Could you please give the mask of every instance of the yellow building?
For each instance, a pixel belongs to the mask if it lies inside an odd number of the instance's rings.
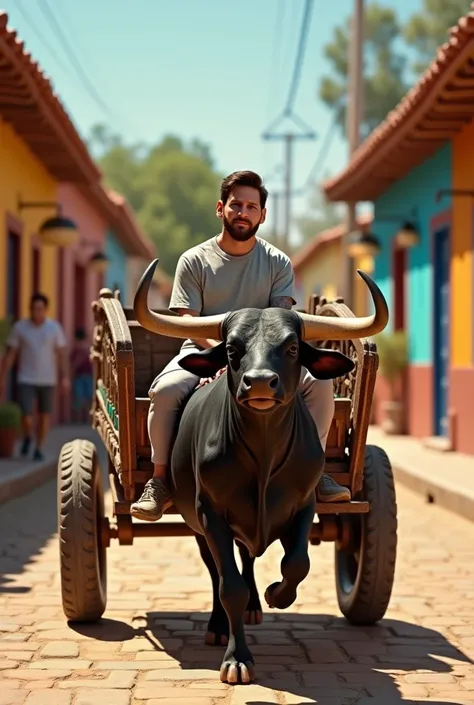
[[[36,202],[56,202],[57,182],[51,174],[10,125],[5,122],[0,115],[0,166],[2,177],[0,181],[0,221],[4,227],[0,227],[0,262],[5,263],[9,271],[3,269],[7,286],[0,286],[0,316],[4,316],[7,312],[17,316],[26,316],[34,277],[38,277],[38,287],[50,298],[53,308],[51,313],[55,317],[56,247],[42,247],[36,240],[35,232],[38,221],[38,212],[34,209],[20,210],[18,203],[23,198]],[[41,249],[41,255],[36,259],[40,264],[40,272],[35,272],[35,251]]]
[[[14,318],[26,316],[32,289],[41,289],[50,299],[52,317],[57,315],[57,284],[58,254],[56,246],[43,244],[37,239],[39,223],[57,214],[58,186],[60,182],[70,182],[80,186],[87,186],[100,180],[100,172],[94,163],[71,121],[53,91],[51,85],[17,36],[15,31],[7,26],[7,14],[0,13],[0,277],[0,318],[10,314]]]
[[[106,259],[107,278],[119,283],[123,296],[127,274],[128,259],[133,256],[149,259],[154,255],[154,248],[140,230],[128,206],[120,195],[106,190],[101,182],[101,173],[53,89],[51,84],[17,36],[16,32],[7,25],[7,14],[0,12],[0,320],[8,316],[15,319],[28,315],[29,300],[33,291],[41,291],[50,299],[50,316],[61,320],[68,338],[72,340],[74,327],[91,327],[90,300],[106,282],[102,265]],[[49,235],[48,245],[41,229],[42,222],[62,216],[63,223],[75,226],[75,238],[60,241],[56,222],[55,238]]]
[[[48,80],[12,29],[7,26],[7,14],[0,12],[0,318],[2,339],[11,320],[27,317],[32,292],[41,292],[49,298],[49,315],[62,324],[68,345],[72,346],[76,329],[82,328],[90,337],[93,325],[91,303],[103,286],[112,282],[125,300],[129,261],[132,256],[149,261],[155,254],[154,247],[141,231],[128,205],[120,195],[107,190],[102,183],[100,171]],[[58,400],[58,419],[67,420],[70,409],[69,397],[63,394]],[[9,379],[8,397],[14,398],[14,374]]]
[[[299,308],[306,308],[311,295],[316,294],[324,297],[329,300],[333,300],[340,295],[339,286],[342,267],[342,238],[346,231],[346,225],[340,224],[317,234],[300,250],[293,256],[292,261],[295,274],[297,293],[297,304]],[[365,315],[368,306],[367,289],[359,276],[355,275],[353,285],[353,301],[352,308],[357,315]],[[372,216],[365,214],[358,217],[358,226],[362,232],[367,231],[372,221]],[[364,261],[358,261],[354,263],[354,273],[357,268],[370,272],[372,268],[371,258],[364,258]]]

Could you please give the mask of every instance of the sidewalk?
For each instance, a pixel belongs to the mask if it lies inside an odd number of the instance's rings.
[[[474,456],[455,452],[442,452],[423,447],[420,440],[407,436],[386,436],[377,426],[370,426],[367,443],[380,446],[386,451],[391,461],[395,477],[398,482],[423,495],[427,501],[435,503],[474,522]]]
[[[0,504],[31,491],[56,475],[58,458],[62,445],[66,442],[78,438],[84,438],[97,442],[99,438],[89,425],[66,425],[55,427],[51,430],[45,445],[45,460],[41,462],[21,459],[17,455],[15,459],[9,460],[0,459]]]

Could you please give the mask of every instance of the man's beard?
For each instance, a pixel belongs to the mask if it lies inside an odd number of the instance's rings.
[[[260,226],[260,224],[250,227],[246,229],[239,229],[237,222],[235,225],[232,223],[224,216],[223,221],[225,229],[234,240],[241,242],[245,242],[252,238],[257,232]]]

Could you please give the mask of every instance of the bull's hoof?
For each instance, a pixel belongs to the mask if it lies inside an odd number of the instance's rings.
[[[262,607],[260,602],[258,593],[255,588],[253,589],[251,588],[248,602],[247,607],[244,613],[244,624],[249,625],[258,625],[262,623],[263,619]]]
[[[276,582],[267,587],[265,594],[265,600],[270,608],[285,609],[292,605],[295,601],[297,596],[296,588],[285,581]]]
[[[227,646],[228,642],[228,635],[222,633],[210,631],[208,630],[205,635],[204,641],[206,645],[213,646]]]
[[[263,614],[260,608],[259,610],[246,610],[244,613],[244,624],[249,625],[258,625],[262,623],[263,619]]]
[[[208,623],[204,641],[206,645],[213,646],[227,646],[229,633],[229,624],[227,616],[223,609],[219,610],[214,611],[211,615]]]
[[[239,660],[232,656],[224,660],[221,666],[220,673],[220,681],[225,683],[226,682],[232,685],[240,684],[247,684],[255,680],[255,667],[250,653],[247,649],[247,654],[245,660]]]

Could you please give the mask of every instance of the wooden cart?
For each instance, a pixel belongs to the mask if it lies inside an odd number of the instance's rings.
[[[93,307],[95,322],[92,350],[95,393],[91,410],[92,424],[102,438],[108,453],[108,473],[113,503],[113,520],[105,516],[102,480],[95,446],[87,440],[75,440],[64,445],[59,458],[58,477],[61,586],[64,613],[70,621],[92,621],[100,618],[106,609],[106,550],[112,540],[131,546],[135,537],[189,536],[194,534],[185,523],[169,520],[176,510],[172,507],[158,523],[134,522],[129,512],[130,503],[140,496],[145,483],[152,475],[151,451],[147,433],[148,389],[155,376],[179,350],[183,341],[149,333],[136,322],[132,308],[122,308],[118,293],[103,289]],[[337,348],[354,359],[356,366],[352,373],[335,381],[335,413],[326,448],[326,470],[342,485],[350,487],[354,499],[349,503],[320,503],[317,507],[318,521],[313,524],[311,543],[317,545],[322,541],[334,541],[337,598],[342,613],[351,623],[372,624],[384,616],[390,599],[394,576],[397,541],[397,507],[392,470],[388,457],[380,447],[366,445],[378,360],[376,345],[371,339],[314,343],[316,345]],[[314,295],[309,303],[308,311],[321,315],[346,317],[355,315],[339,299],[331,303]]]

